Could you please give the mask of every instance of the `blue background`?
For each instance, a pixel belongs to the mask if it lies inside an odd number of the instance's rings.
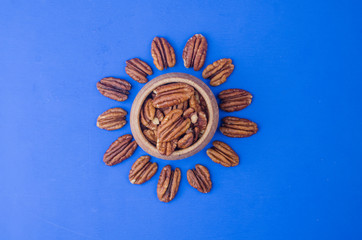
[[[282,0],[202,1],[64,1],[12,1],[4,0],[0,9],[0,131],[0,239],[285,239],[362,239],[362,171],[361,137],[362,43],[361,1],[323,1],[319,0],[293,1]],[[102,160],[103,154],[111,143],[119,136],[130,132],[129,124],[120,130],[109,132],[96,128],[96,117],[110,107],[121,107],[130,112],[132,101],[142,86],[129,78],[124,72],[125,60],[138,56],[151,64],[155,73],[152,77],[169,72],[185,72],[201,78],[201,73],[183,67],[181,55],[186,40],[196,33],[205,34],[209,44],[205,66],[223,57],[232,58],[236,68],[226,83],[211,89],[216,93],[231,87],[246,89],[254,95],[254,102],[245,110],[231,114],[221,113],[221,117],[228,115],[248,118],[258,123],[261,131],[249,138],[233,139],[224,137],[218,131],[214,138],[229,143],[241,155],[241,164],[233,168],[225,168],[212,162],[203,151],[185,160],[170,162],[153,158],[159,165],[157,175],[144,185],[136,186],[129,183],[128,172],[134,161],[145,153],[138,147],[133,157],[114,167],[107,167]],[[177,197],[169,204],[161,203],[156,197],[156,186],[160,169],[167,164],[181,168],[182,178]],[[133,86],[129,101],[120,103],[104,97],[96,90],[96,82],[107,75],[129,79]],[[166,37],[175,49],[178,60],[175,67],[161,72],[154,67],[150,53],[150,44],[155,35]],[[186,171],[197,163],[205,164],[212,174],[213,188],[209,194],[201,194],[186,183]]]

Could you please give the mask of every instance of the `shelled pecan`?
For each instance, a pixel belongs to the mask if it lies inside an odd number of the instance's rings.
[[[156,108],[165,108],[180,104],[189,99],[194,93],[194,89],[190,86],[188,84],[180,83],[170,83],[172,84],[163,85],[158,87],[154,90],[155,96],[153,100],[153,106]]]
[[[195,125],[199,127],[201,133],[203,133],[205,130],[207,126],[207,122],[208,124],[206,113],[202,111],[201,110],[198,114],[198,118],[197,121]]]
[[[200,112],[201,110],[200,102],[199,97],[199,95],[195,93],[195,94],[191,96],[189,100],[189,104],[190,108],[193,108],[196,112]]]
[[[126,118],[127,112],[121,108],[111,108],[100,115],[97,119],[97,127],[107,130],[114,130],[122,128],[126,123]]]
[[[226,81],[228,76],[233,72],[234,68],[234,65],[232,64],[232,60],[227,58],[225,58],[214,62],[206,67],[203,72],[202,75],[204,79],[209,79],[210,81],[210,85],[213,86],[218,86]]]
[[[187,109],[183,112],[183,117],[188,118],[190,118],[193,113],[195,113],[195,109],[191,107]]]
[[[147,77],[148,75],[152,75],[153,72],[151,68],[147,63],[143,61],[138,58],[134,58],[127,61],[126,60],[126,65],[125,70],[126,72],[131,78],[140,83],[145,83],[148,81]]]
[[[199,127],[195,126],[193,130],[194,130],[194,143],[197,142],[198,138],[199,140],[200,135],[200,131]]]
[[[175,53],[173,48],[165,38],[163,38],[155,37],[152,42],[151,47],[151,54],[153,58],[154,62],[155,65],[157,69],[162,70],[166,69],[168,67],[172,67],[175,65],[176,61]]]
[[[171,111],[174,110],[173,107],[167,107],[165,108],[160,108],[161,111],[162,109],[163,114],[166,115]]]
[[[190,126],[191,122],[192,121],[188,118],[184,119],[182,118],[169,128],[159,133],[159,139],[157,139],[161,142],[168,142],[175,139],[177,140],[180,136],[184,134]]]
[[[106,77],[97,82],[97,88],[101,94],[107,97],[117,101],[123,101],[127,100],[129,92],[130,89],[131,91],[131,84],[125,80],[117,78],[111,77]]]
[[[104,155],[103,160],[104,161],[106,165],[112,166],[117,164],[132,156],[137,147],[137,145],[136,141],[132,141],[132,135],[128,134],[127,134],[120,137],[114,142],[112,143]]]
[[[163,134],[164,134],[169,131],[172,130],[171,127],[176,124],[180,120],[183,113],[181,109],[174,109],[176,110],[172,110],[167,114],[165,116],[161,122],[157,129],[157,139],[160,139],[162,133]]]
[[[143,133],[147,140],[151,142],[151,143],[155,145],[157,141],[155,131],[153,130],[148,129],[144,129],[143,132]]]
[[[147,99],[144,104],[143,108],[144,114],[144,118],[145,116],[146,120],[151,121],[154,119],[156,110],[153,105],[152,103],[152,99]]]
[[[178,191],[179,186],[181,178],[181,172],[179,168],[176,168],[173,172],[170,165],[166,165],[162,170],[158,181],[157,188],[157,195],[160,201],[165,202],[169,202],[174,199]]]
[[[205,100],[201,94],[198,94],[199,103],[201,108],[201,111],[205,112],[207,116],[208,111],[207,104]]]
[[[212,187],[212,183],[208,169],[204,166],[199,164],[196,164],[195,169],[189,169],[187,172],[187,179],[190,185],[202,193],[206,193],[210,192]]]
[[[142,125],[146,128],[153,130],[156,130],[157,126],[156,124],[155,124],[151,121],[145,118],[143,109],[141,109],[140,114],[140,121]]]
[[[240,89],[228,89],[223,91],[218,94],[218,98],[222,101],[219,105],[220,109],[221,109],[227,112],[232,112],[241,110],[245,108],[251,104],[252,100],[252,95],[247,91]]]
[[[170,156],[175,150],[177,146],[177,139],[175,139],[168,142],[157,142],[156,144],[156,148],[159,152],[159,153],[163,155]]]
[[[226,167],[233,167],[238,165],[239,163],[239,157],[235,151],[228,145],[227,144],[220,141],[214,141],[213,143],[213,147],[207,150],[207,154],[210,158],[214,162]]]
[[[174,109],[176,110],[172,110],[169,114],[167,114],[161,123],[157,130],[157,141],[164,142],[168,142],[172,140],[176,139],[185,133],[190,126],[191,122],[192,121],[188,118],[184,119],[182,116],[182,110],[180,109]]]
[[[226,136],[235,138],[239,138],[248,137],[257,133],[258,129],[258,128],[257,124],[249,120],[236,117],[224,117],[222,120],[222,124],[220,128],[219,128],[222,133]]]
[[[183,51],[183,55],[182,55],[184,62],[184,66],[187,68],[193,67],[195,71],[199,71],[202,67],[204,64],[208,45],[206,39],[203,35],[199,34],[196,34],[188,40],[185,47]]]
[[[150,156],[141,156],[141,157],[137,159],[135,163],[133,164],[131,169],[129,173],[129,181],[133,184],[142,184],[149,180],[154,176],[157,171],[158,167],[157,163],[154,163],[150,162]]]
[[[179,148],[183,149],[188,147],[192,145],[194,141],[194,136],[193,132],[188,132],[190,133],[186,133],[183,137],[178,140],[177,145]]]
[[[184,111],[188,108],[188,102],[187,100],[177,105],[172,106],[172,110],[175,109],[180,109]]]

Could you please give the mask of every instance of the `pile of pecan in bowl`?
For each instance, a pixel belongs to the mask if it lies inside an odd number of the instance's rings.
[[[156,88],[146,99],[140,113],[140,121],[144,136],[164,155],[170,155],[176,149],[183,149],[189,147],[199,139],[208,124],[208,113],[204,98],[192,87],[183,83],[170,83]],[[187,42],[182,55],[185,67],[199,71],[204,65],[208,46],[206,38],[200,34],[195,34]],[[157,187],[157,196],[161,202],[170,202],[177,194],[181,178],[181,170],[167,165],[161,171]],[[112,143],[104,155],[103,161],[110,166],[120,163],[133,155],[137,145],[131,134],[125,134]],[[242,138],[251,136],[258,131],[257,124],[249,120],[228,115],[221,120],[220,132],[226,136],[233,138]],[[235,112],[243,109],[251,104],[252,96],[249,92],[241,89],[226,89],[217,95],[220,100],[219,108],[226,112]],[[165,38],[155,37],[151,45],[151,52],[156,68],[161,71],[167,68],[173,67],[176,63],[175,50]],[[97,83],[97,88],[102,95],[117,101],[126,101],[132,85],[126,80],[112,77],[105,77]],[[223,58],[212,63],[203,70],[202,77],[209,80],[210,85],[214,87],[218,86],[225,82],[234,70],[234,66],[231,59]],[[212,161],[226,167],[233,167],[239,165],[239,156],[228,144],[215,140],[206,152]],[[142,184],[151,179],[158,171],[158,164],[150,161],[152,157],[145,155],[138,158],[133,165],[129,173],[129,179],[132,184]],[[189,169],[186,174],[189,184],[203,194],[211,191],[212,183],[209,171],[204,165],[196,164],[194,169]],[[97,126],[102,129],[113,130],[122,128],[126,123],[127,112],[121,108],[112,108],[101,114],[97,120]],[[147,77],[153,74],[152,68],[145,62],[136,57],[126,61],[126,73],[134,80],[142,84],[148,82]]]
[[[172,154],[177,149],[184,149],[189,147],[197,141],[203,134],[207,126],[208,120],[208,112],[205,100],[193,87],[185,83],[171,83],[157,87],[146,99],[140,112],[140,118],[141,126],[144,136],[156,147],[160,154],[168,156]]]

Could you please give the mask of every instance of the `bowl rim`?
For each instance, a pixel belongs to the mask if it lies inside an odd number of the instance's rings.
[[[217,129],[219,118],[219,111],[216,99],[210,88],[200,79],[192,75],[184,73],[175,72],[173,73],[168,73],[160,75],[151,80],[145,85],[142,88],[138,93],[133,102],[131,110],[130,119],[131,131],[138,145],[147,153],[155,157],[166,160],[177,160],[189,157],[201,151],[212,139]],[[161,155],[156,148],[156,147],[149,142],[144,135],[141,129],[139,115],[145,99],[157,87],[165,84],[174,83],[177,82],[182,82],[190,85],[196,89],[200,93],[207,103],[208,115],[208,124],[203,135],[199,138],[197,142],[187,148],[175,151],[169,156]]]

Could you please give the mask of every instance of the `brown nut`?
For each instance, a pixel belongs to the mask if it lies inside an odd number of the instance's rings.
[[[158,181],[157,188],[157,195],[160,201],[165,202],[169,202],[174,199],[178,191],[179,186],[181,178],[181,172],[179,168],[176,168],[173,172],[170,165],[166,165],[162,170]]]
[[[168,67],[172,67],[175,65],[176,61],[175,53],[173,48],[165,38],[163,38],[155,37],[152,42],[151,47],[151,54],[153,58],[156,68],[160,70],[166,69]]]
[[[153,100],[153,106],[156,108],[165,108],[180,104],[189,99],[194,93],[194,88],[184,83],[170,83],[172,84],[163,85],[158,87],[153,91],[156,95],[154,99]]]
[[[249,120],[236,117],[224,117],[222,120],[222,124],[220,128],[219,128],[222,133],[226,136],[235,138],[239,138],[248,137],[253,135],[258,132],[258,128],[257,124]]]
[[[156,110],[155,109],[153,105],[152,104],[152,99],[147,99],[144,104],[143,108],[144,114],[144,118],[145,116],[146,120],[151,121],[154,119]]]
[[[131,84],[125,80],[117,78],[111,77],[106,77],[97,82],[97,88],[101,94],[107,97],[117,101],[123,101],[127,100],[129,92],[131,88]]]
[[[188,40],[185,47],[183,51],[183,55],[182,55],[184,62],[184,66],[187,68],[193,67],[195,71],[199,71],[202,67],[204,64],[208,45],[206,39],[203,35],[199,34],[196,34]]]
[[[214,62],[214,63],[207,66],[204,70],[202,74],[203,78],[206,79],[210,79],[210,85],[213,86],[218,86],[226,81],[228,76],[233,72],[234,68],[234,65],[232,64],[232,60],[227,58],[225,58]]]
[[[208,109],[207,104],[205,100],[201,94],[198,94],[199,102],[201,109],[201,111],[205,112],[206,114],[208,113]]]
[[[97,121],[97,127],[107,130],[114,130],[122,128],[126,123],[126,118],[127,112],[121,108],[111,108],[100,115],[98,116]]]
[[[210,192],[212,187],[212,183],[208,169],[202,165],[198,164],[196,164],[195,169],[189,169],[187,172],[187,179],[190,185],[202,193],[206,193]]]
[[[239,158],[236,152],[228,145],[227,144],[220,141],[214,141],[213,143],[213,147],[207,150],[207,154],[210,158],[210,159],[216,163],[220,164],[225,167],[233,167],[238,165],[239,163]]]
[[[189,104],[190,108],[193,108],[196,112],[200,112],[201,110],[201,108],[199,100],[199,96],[195,90],[195,94],[191,96],[189,100]]]
[[[185,101],[177,105],[175,105],[171,108],[173,109],[180,109],[184,111],[188,108],[188,101]]]
[[[191,116],[195,111],[195,109],[191,107],[187,109],[183,112],[183,117],[186,118],[190,118]]]
[[[160,123],[163,119],[164,117],[164,115],[160,109],[157,109],[156,111],[156,115],[155,113],[157,119],[158,119]]]
[[[167,142],[157,142],[156,144],[156,148],[162,156],[163,155],[169,156],[173,153],[177,146],[177,139],[174,139],[174,140]]]
[[[164,113],[162,114],[167,115],[170,111],[174,110],[173,107],[167,107],[165,108],[160,108],[160,110]]]
[[[252,100],[252,95],[247,91],[240,89],[228,89],[223,91],[218,94],[218,98],[222,101],[219,105],[220,109],[227,112],[232,112],[241,110],[245,108],[251,104]]]
[[[200,135],[200,131],[199,127],[195,126],[194,129],[194,143],[198,140]]]
[[[134,58],[127,61],[126,60],[126,65],[125,70],[126,72],[131,78],[140,83],[145,83],[148,81],[147,77],[148,75],[152,75],[153,72],[151,68],[147,63],[143,61],[138,58]]]
[[[164,117],[159,126],[157,129],[157,135],[156,133],[157,139],[161,139],[161,133],[162,135],[169,132],[171,130],[173,125],[177,124],[181,117],[183,112],[182,111],[181,109],[176,109],[171,111]]]
[[[132,138],[132,135],[128,134],[127,134],[120,137],[114,142],[112,143],[104,155],[103,160],[104,161],[106,165],[111,166],[115,165],[123,161],[131,156],[132,156],[138,145],[137,144],[135,140],[131,142]]]
[[[174,123],[174,124],[167,128],[163,128],[158,131],[158,137],[157,141],[164,142],[168,142],[175,139],[179,138],[182,135],[187,131],[191,124],[191,120],[189,118],[185,119],[181,118]]]
[[[191,123],[195,124],[196,123],[198,122],[198,114],[199,113],[195,112],[190,115]]]
[[[157,126],[156,124],[155,124],[151,121],[145,118],[143,109],[141,109],[140,114],[140,121],[143,126],[147,128],[152,130],[156,130]]]
[[[144,129],[143,132],[143,133],[147,140],[151,142],[151,143],[155,145],[157,141],[155,131],[153,130],[148,129]]]
[[[142,156],[136,160],[131,169],[129,173],[129,181],[133,184],[142,184],[149,180],[154,176],[157,171],[158,167],[157,163],[151,163],[150,160],[150,156]]]
[[[196,123],[195,125],[199,127],[201,133],[203,133],[206,129],[208,122],[207,117],[205,112],[201,111],[198,114],[198,118]]]
[[[193,132],[188,132],[190,133],[186,133],[183,137],[178,140],[177,144],[178,148],[179,148],[183,149],[188,147],[192,145],[194,141],[194,136]]]

